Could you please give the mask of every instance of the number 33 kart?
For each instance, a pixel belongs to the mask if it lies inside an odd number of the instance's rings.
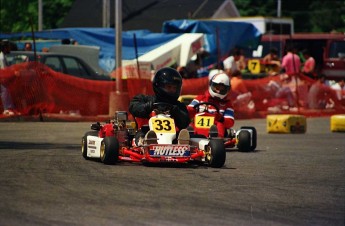
[[[142,142],[132,142],[139,138],[133,126],[133,122],[128,120],[127,112],[123,111],[116,112],[114,119],[104,124],[98,122],[91,125],[92,131],[86,132],[82,138],[82,156],[86,159],[94,158],[99,159],[105,164],[116,164],[120,162],[135,162],[147,164],[164,163],[192,163],[205,164],[214,168],[220,168],[225,164],[226,158],[226,153],[224,140],[216,137],[207,136],[194,138],[193,136],[189,139],[179,142],[175,125],[174,119],[170,117],[170,111],[172,105],[165,103],[154,103],[155,110],[151,114],[148,127],[149,133],[155,132],[156,136],[152,137],[146,136]],[[189,137],[189,132],[180,130],[179,134],[185,132]]]

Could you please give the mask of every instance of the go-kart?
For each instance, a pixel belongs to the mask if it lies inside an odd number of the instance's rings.
[[[209,111],[209,107],[210,105],[214,107],[217,113],[219,113],[219,107],[211,102],[201,102],[193,106],[197,113],[196,113],[192,124],[194,137],[197,136],[206,137],[210,135],[213,136],[217,136],[218,132],[216,126],[214,126],[215,116],[214,112]],[[223,139],[224,144],[226,149],[235,148],[242,152],[254,151],[256,147],[257,143],[257,132],[255,127],[247,126],[242,126],[239,130],[235,131],[234,129],[227,129],[225,132],[225,136]]]
[[[99,159],[105,164],[115,164],[121,162],[139,162],[148,165],[159,163],[190,163],[205,164],[214,168],[219,168],[223,166],[226,160],[226,153],[224,143],[222,139],[217,139],[209,137],[202,138],[191,138],[188,144],[180,144],[177,142],[177,134],[174,119],[170,117],[169,109],[173,106],[166,103],[154,103],[154,109],[148,123],[149,130],[153,130],[157,136],[155,144],[154,142],[139,144],[136,139],[138,138],[139,131],[135,131],[133,127],[133,122],[129,121],[127,112],[123,111],[117,111],[115,115],[114,119],[104,124],[98,122],[91,125],[92,131],[86,132],[82,138],[82,156],[86,159],[94,158]]]

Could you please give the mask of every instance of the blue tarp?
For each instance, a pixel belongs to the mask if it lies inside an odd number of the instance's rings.
[[[220,58],[224,58],[233,47],[249,47],[256,48],[260,39],[261,34],[252,24],[241,22],[211,21],[181,20],[164,21],[163,28],[163,33],[153,33],[148,30],[122,31],[122,59],[127,60],[131,60],[136,58],[135,52],[134,33],[137,41],[138,57],[170,41],[183,33],[202,33],[206,34],[205,43],[205,49],[212,54],[207,63],[214,63]],[[78,41],[79,44],[83,45],[100,46],[100,66],[107,71],[111,71],[115,65],[115,29],[111,28],[62,28],[35,32],[35,39],[55,39],[53,40],[72,39]],[[21,33],[14,33],[10,34],[0,33],[0,39],[15,39],[32,38],[31,32],[25,32]],[[218,44],[220,48],[218,52]]]
[[[173,20],[169,21],[165,21],[163,24],[163,33],[205,33],[205,50],[211,54],[211,58],[210,61],[216,62],[218,58],[222,59],[226,57],[232,49],[236,47],[246,49],[256,49],[261,38],[261,34],[259,30],[253,25],[249,23],[243,22],[217,21],[210,21],[188,20]]]
[[[35,39],[72,39],[77,41],[80,45],[100,46],[100,66],[107,71],[111,71],[115,65],[115,30],[112,28],[66,28],[62,29],[57,29],[35,32]],[[172,34],[152,33],[147,30],[137,30],[133,31],[122,32],[122,60],[131,60],[136,58],[134,45],[134,33],[137,41],[138,56],[140,56],[179,36],[181,34]],[[15,39],[32,38],[32,32],[25,32],[23,33],[16,33],[8,34],[0,33],[0,39]]]

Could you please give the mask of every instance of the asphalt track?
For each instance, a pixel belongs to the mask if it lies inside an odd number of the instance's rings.
[[[84,132],[89,130],[90,123],[80,122],[0,122],[0,225],[18,226],[23,225],[187,225],[345,225],[345,133],[331,133],[330,128],[330,119],[326,118],[307,118],[307,134],[267,134],[265,119],[245,120],[237,120],[235,128],[245,125],[255,126],[258,131],[258,150],[250,153],[242,153],[235,150],[227,152],[226,166],[218,170],[204,166],[188,165],[172,167],[148,167],[137,164],[125,163],[117,165],[105,165],[97,161],[87,161],[82,158],[80,148],[81,138]]]

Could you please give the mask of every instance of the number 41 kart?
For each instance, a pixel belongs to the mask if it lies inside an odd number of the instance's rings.
[[[207,137],[210,133],[212,137],[213,136],[217,136],[217,128],[214,124],[214,114],[209,111],[208,106],[213,106],[219,114],[219,110],[218,106],[213,103],[209,102],[201,102],[193,106],[197,113],[194,118],[193,129],[193,133],[192,137]],[[223,141],[224,141],[225,148],[236,148],[242,152],[254,151],[256,147],[257,143],[257,132],[255,128],[250,126],[245,126],[236,131],[232,129],[226,131],[226,136]]]

